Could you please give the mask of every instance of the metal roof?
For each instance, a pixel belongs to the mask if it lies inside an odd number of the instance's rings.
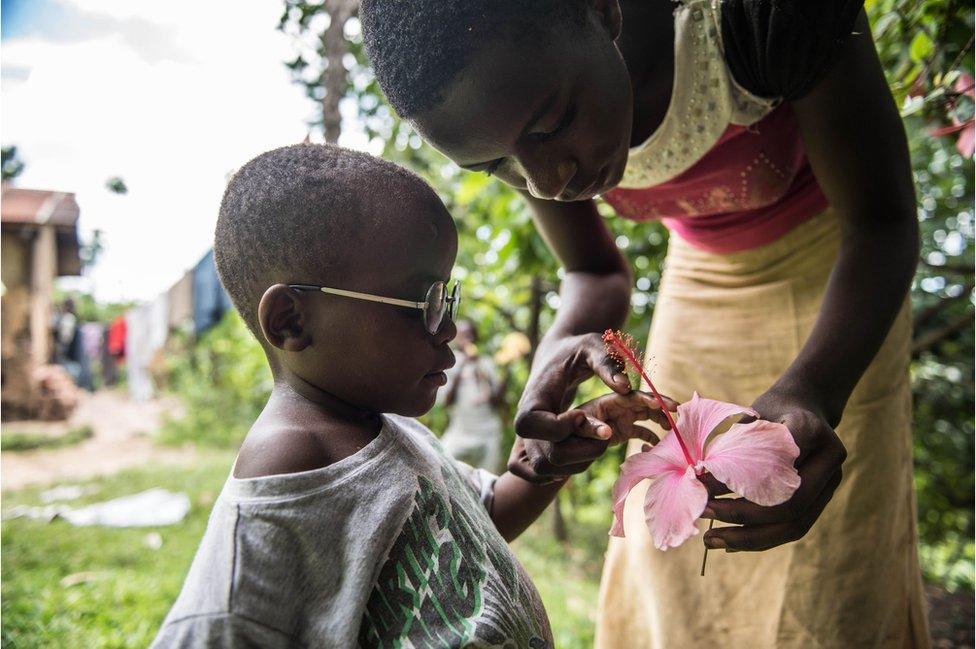
[[[59,226],[76,226],[80,211],[74,193],[9,187],[3,187],[0,199],[0,222],[7,224],[49,224]]]

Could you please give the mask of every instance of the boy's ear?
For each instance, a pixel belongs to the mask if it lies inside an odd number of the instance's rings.
[[[283,284],[277,284],[267,289],[261,299],[258,309],[258,318],[264,337],[273,347],[289,352],[299,352],[311,345],[312,339],[307,327],[306,313],[299,292]]]
[[[622,25],[622,17],[619,0],[589,0],[590,5],[597,14],[604,28],[608,33],[611,40],[616,40],[621,33]]]

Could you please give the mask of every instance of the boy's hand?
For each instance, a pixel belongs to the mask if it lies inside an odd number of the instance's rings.
[[[635,425],[637,421],[652,420],[667,430],[671,427],[653,395],[635,390],[625,395],[612,393],[599,397],[556,416],[557,423],[573,429],[574,433],[562,441],[553,443],[547,455],[527,452],[524,439],[518,436],[509,457],[508,470],[525,480],[538,484],[562,481],[571,475],[585,471],[594,460],[603,454],[609,445],[622,443],[634,437],[654,443],[658,441],[657,436],[644,426]],[[669,411],[677,411],[677,403],[668,397],[663,397]]]
[[[671,429],[667,418],[654,396],[645,392],[635,390],[625,395],[610,393],[599,397],[574,408],[586,414],[585,421],[577,427],[577,436],[608,441],[609,446],[623,443],[633,438],[638,438],[655,444],[660,440],[652,431],[636,422],[650,420],[656,423],[666,430]],[[678,404],[668,397],[662,397],[669,411],[676,412]]]

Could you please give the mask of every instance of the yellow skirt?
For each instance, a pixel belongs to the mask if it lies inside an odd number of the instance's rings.
[[[908,371],[911,335],[910,309],[907,301],[882,348],[853,393],[837,431],[849,451],[842,483],[818,522],[802,540],[760,553],[710,551],[706,576],[698,576],[704,547],[698,535],[678,548],[663,552],[652,547],[641,509],[647,482],[630,493],[625,516],[627,538],[610,540],[601,586],[596,645],[599,649],[683,649],[695,646],[742,648],[792,648],[929,647],[929,639],[917,552],[911,445],[911,398]],[[696,390],[707,397],[748,405],[769,387],[794,360],[812,328],[840,246],[840,225],[830,210],[761,249],[722,255],[700,251],[673,234],[649,340],[647,365],[660,391],[684,401]]]

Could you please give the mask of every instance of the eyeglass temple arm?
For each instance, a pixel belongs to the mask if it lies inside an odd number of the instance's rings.
[[[292,285],[293,288],[308,290],[317,290],[327,294],[331,294],[387,304],[420,309],[425,309],[426,303],[379,296],[341,289],[308,285]]]

